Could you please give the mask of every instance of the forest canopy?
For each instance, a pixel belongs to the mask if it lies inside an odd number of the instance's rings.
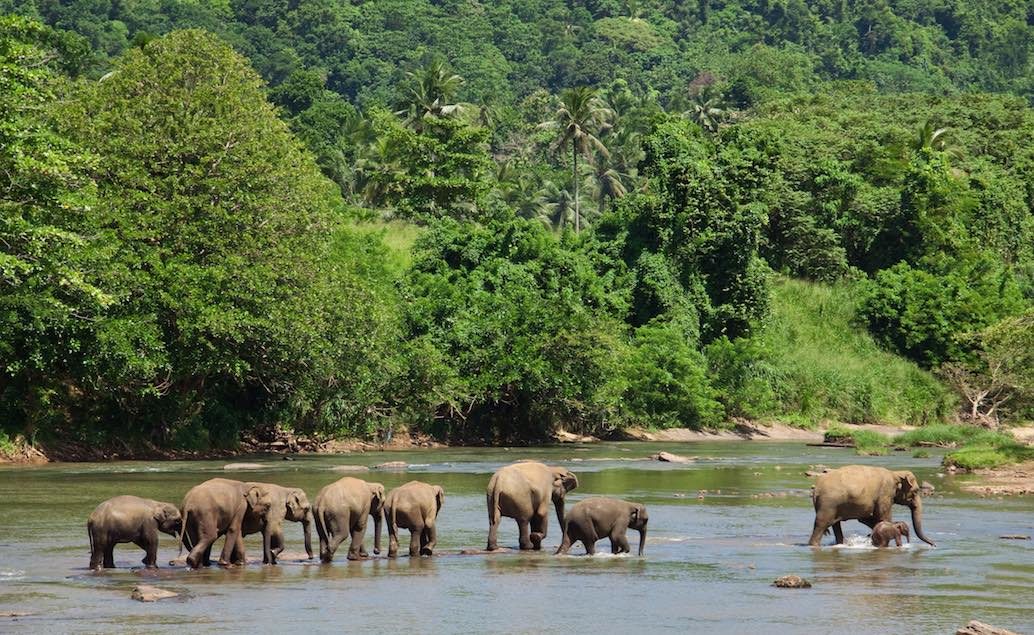
[[[1027,3],[917,2],[422,2],[54,2],[0,2],[0,137],[0,443],[19,435],[41,443],[139,444],[192,449],[223,447],[278,427],[321,436],[369,435],[402,427],[462,442],[546,439],[559,428],[603,435],[628,426],[720,427],[735,419],[923,424],[957,418],[992,427],[1030,417],[1033,401],[1022,363],[1034,297],[1034,70],[1027,51],[1034,40],[1034,8]]]

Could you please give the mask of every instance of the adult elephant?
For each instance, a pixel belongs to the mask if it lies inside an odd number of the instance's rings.
[[[375,528],[374,553],[379,555],[381,543],[381,519],[385,497],[385,490],[382,484],[368,482],[352,477],[345,477],[324,487],[317,495],[314,506],[314,519],[320,542],[320,557],[322,562],[330,563],[337,549],[344,540],[352,536],[347,559],[356,560],[367,557],[363,544],[368,517],[373,517]]]
[[[547,536],[549,503],[553,502],[560,527],[564,522],[564,499],[567,493],[579,486],[576,476],[565,468],[546,465],[535,461],[524,461],[502,467],[492,476],[486,489],[487,506],[489,521],[489,531],[486,550],[490,551],[498,549],[497,539],[498,527],[502,516],[514,518],[519,528],[519,545],[522,550],[540,550],[542,541]]]
[[[130,542],[145,550],[145,556],[142,562],[148,568],[156,568],[159,531],[178,538],[182,525],[180,510],[174,504],[126,495],[112,498],[99,504],[91,514],[87,523],[91,552],[90,569],[114,568],[113,550],[116,544]]]
[[[210,556],[213,543],[221,536],[225,536],[225,542],[218,563],[223,566],[234,564],[244,564],[246,560],[243,540],[242,525],[246,514],[252,514],[263,523],[272,503],[269,493],[261,487],[230,479],[214,478],[197,485],[186,494],[183,504],[183,528],[180,538],[181,546],[186,545],[190,550],[185,561],[189,567],[210,566]],[[264,536],[263,552],[268,554],[270,537],[268,531]]]
[[[815,515],[813,531],[809,541],[809,546],[819,546],[823,534],[832,526],[836,544],[843,544],[842,521],[856,519],[871,528],[883,521],[892,522],[892,505],[896,503],[910,508],[914,530],[917,537],[934,547],[936,545],[924,535],[922,523],[922,504],[919,484],[911,471],[892,471],[885,468],[857,465],[851,465],[826,472],[818,477],[813,488],[813,500]]]
[[[389,558],[397,557],[398,550],[398,527],[411,531],[409,551],[410,558],[422,555],[432,555],[437,542],[436,519],[444,502],[444,491],[442,487],[418,481],[411,481],[392,490],[388,494],[383,507],[384,520],[389,534]]]
[[[250,482],[246,485],[260,488],[270,498],[270,508],[266,514],[258,514],[253,511],[246,512],[242,524],[242,536],[263,532],[263,563],[276,565],[278,556],[285,548],[283,525],[284,520],[302,523],[304,535],[304,546],[308,559],[314,558],[311,546],[311,506],[304,491],[299,488],[291,488],[269,483]]]

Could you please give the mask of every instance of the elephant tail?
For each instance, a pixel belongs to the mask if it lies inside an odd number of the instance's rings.
[[[487,496],[487,504],[488,518],[490,525],[498,524],[500,520],[500,513],[498,488],[492,487]]]
[[[91,558],[94,552],[94,528],[93,521],[89,520],[87,524],[88,533],[90,549]]]
[[[313,518],[319,539],[322,544],[326,544],[328,541],[327,527],[329,526],[327,522],[326,509],[318,509],[313,511]]]
[[[182,555],[183,548],[186,540],[189,543],[189,535],[187,531],[188,522],[190,513],[189,508],[185,508],[182,516],[182,520],[179,538],[179,549],[177,559]],[[189,545],[192,550],[194,545]]]

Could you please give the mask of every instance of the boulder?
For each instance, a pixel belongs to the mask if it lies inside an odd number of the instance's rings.
[[[1016,633],[1007,629],[996,627],[976,620],[972,620],[965,626],[960,628],[956,631],[956,635],[1019,635]]]
[[[232,463],[224,465],[223,469],[228,471],[243,470],[252,470],[263,469],[265,466],[261,464],[241,462],[242,463]]]
[[[141,602],[151,602],[176,597],[180,594],[171,591],[148,585],[139,585],[132,590],[131,598]]]
[[[776,579],[772,584],[777,587],[782,588],[811,588],[811,583],[802,577],[795,575],[787,575]]]
[[[376,465],[374,469],[387,470],[403,470],[407,469],[408,465],[405,461],[392,461],[391,462],[387,462]]]
[[[652,456],[651,458],[660,462],[683,463],[689,463],[694,461],[695,457],[687,457],[663,451]]]
[[[332,471],[337,472],[368,472],[369,468],[365,466],[355,465],[339,465],[331,468]]]

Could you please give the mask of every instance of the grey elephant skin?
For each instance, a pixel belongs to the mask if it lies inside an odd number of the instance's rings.
[[[373,516],[375,529],[374,553],[379,555],[381,544],[381,527],[385,490],[382,484],[368,482],[352,477],[345,477],[322,488],[314,501],[314,519],[320,543],[320,560],[325,563],[331,562],[336,551],[344,540],[351,537],[348,555],[348,560],[357,560],[367,556],[363,543],[368,518]]]
[[[815,519],[809,546],[819,546],[823,534],[832,526],[837,545],[844,543],[841,521],[856,519],[871,528],[883,521],[892,521],[892,505],[898,504],[910,507],[915,536],[932,546],[936,545],[924,534],[922,522],[922,503],[919,484],[911,471],[892,471],[885,468],[859,465],[850,465],[827,472],[817,477],[813,490],[813,503],[815,511]]]
[[[399,527],[410,530],[409,556],[416,557],[423,555],[431,556],[437,541],[436,519],[444,503],[445,498],[443,487],[418,481],[410,481],[388,492],[383,509],[384,521],[389,534],[389,544],[388,557],[393,558],[397,556],[399,544],[397,535]]]
[[[631,552],[626,533],[629,528],[639,531],[639,540],[638,555],[643,557],[647,532],[648,514],[644,505],[623,500],[603,497],[594,497],[577,502],[568,512],[562,524],[563,536],[561,544],[555,554],[567,554],[575,542],[582,542],[588,555],[595,554],[595,543],[604,537],[609,538],[612,554],[626,553]]]
[[[870,539],[873,545],[877,547],[888,547],[891,542],[894,542],[898,547],[902,546],[902,536],[906,541],[910,542],[910,531],[907,523],[901,521],[891,522],[883,521],[878,523],[873,527]]]
[[[218,563],[223,566],[246,563],[246,557],[244,547],[242,525],[246,514],[251,514],[265,522],[265,515],[270,509],[271,501],[269,493],[261,487],[223,478],[214,478],[197,485],[185,495],[183,505],[183,528],[180,543],[190,549],[186,559],[187,565],[192,568],[211,565],[210,555],[213,543],[221,536],[225,536],[225,542]],[[269,553],[270,533],[264,532],[263,553]]]
[[[264,536],[264,544],[269,546],[268,551],[264,549],[263,563],[276,565],[279,554],[284,550],[285,544],[283,524],[285,520],[302,523],[304,538],[304,547],[308,558],[313,559],[311,543],[311,506],[305,492],[299,488],[285,487],[275,484],[256,482],[246,482],[248,486],[261,488],[270,501],[270,508],[264,515],[256,513],[250,509],[246,512],[242,522],[242,533],[245,537],[249,535],[262,532]],[[265,538],[265,533],[268,533],[268,542]]]
[[[174,504],[127,495],[114,497],[99,504],[90,515],[87,524],[91,550],[90,569],[114,568],[113,550],[117,543],[134,543],[146,552],[142,562],[148,568],[157,568],[157,551],[160,531],[178,538],[182,522],[180,510]]]
[[[486,489],[487,508],[489,520],[489,531],[486,550],[491,551],[498,549],[498,527],[502,516],[511,517],[517,522],[520,535],[519,544],[521,550],[540,550],[542,541],[547,536],[549,505],[553,503],[560,526],[564,524],[564,501],[566,494],[578,486],[577,476],[565,468],[550,466],[534,461],[524,461],[502,467],[492,477]]]

